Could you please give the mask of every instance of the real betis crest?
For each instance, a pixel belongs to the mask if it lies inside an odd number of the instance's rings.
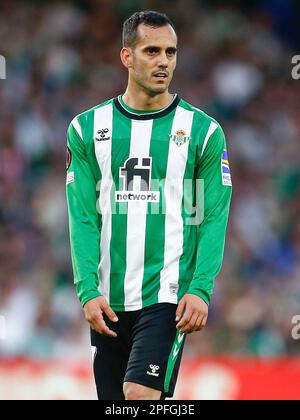
[[[177,130],[179,131],[176,131],[175,136],[174,134],[170,134],[170,138],[174,141],[177,146],[181,146],[182,145],[191,139],[191,137],[186,136],[186,135],[185,131],[181,130]]]

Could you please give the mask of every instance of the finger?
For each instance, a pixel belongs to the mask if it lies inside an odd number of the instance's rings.
[[[195,312],[192,316],[190,320],[185,326],[185,327],[181,329],[181,332],[184,333],[190,333],[194,331],[197,320],[199,316],[199,313]]]
[[[195,331],[197,327],[196,326],[199,316],[200,317],[199,313],[195,312],[197,313],[194,313],[189,323],[185,328],[189,328],[187,329],[187,333],[191,333]]]
[[[199,317],[196,324],[195,331],[200,331],[204,328],[206,324],[207,316],[202,315],[202,316]]]
[[[102,322],[99,326],[99,322],[98,324],[93,324],[92,328],[97,332],[100,334],[107,336],[113,337],[117,337],[117,334],[113,331],[105,324],[103,326]]]
[[[197,319],[195,326],[195,331],[200,331],[201,329],[201,325],[203,320],[203,316],[199,315],[199,317]]]
[[[108,327],[103,318],[102,315],[97,315],[99,316],[95,316],[91,319],[90,323],[93,329],[99,333],[102,334],[110,336],[115,337],[118,335]]]
[[[190,320],[192,316],[192,312],[190,310],[186,310],[186,311],[180,321],[176,326],[177,329],[180,329],[186,325]]]
[[[203,329],[206,325],[208,317],[207,315],[203,317],[202,320],[200,327],[200,329]]]
[[[102,334],[106,336],[116,338],[117,336],[116,332],[115,332],[111,330],[107,327],[104,327],[106,328],[102,330]]]
[[[182,298],[178,305],[176,312],[176,317],[175,321],[177,322],[182,316],[183,311],[185,307],[185,300],[183,299]]]
[[[111,321],[116,322],[118,321],[118,317],[108,304],[105,304],[101,306],[101,307],[103,311]]]

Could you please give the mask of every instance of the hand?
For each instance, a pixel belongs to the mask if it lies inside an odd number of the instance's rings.
[[[181,333],[185,333],[189,334],[195,331],[200,331],[206,324],[208,316],[208,306],[203,299],[193,294],[185,294],[179,303],[176,313],[176,321],[179,321],[176,326],[176,327]],[[183,311],[184,315],[182,317]]]
[[[87,302],[84,306],[84,311],[86,320],[88,321],[92,329],[101,334],[112,337],[117,337],[117,334],[108,327],[105,322],[103,318],[103,311],[111,321],[115,322],[119,321],[114,311],[112,310],[104,296],[100,296],[93,299]]]

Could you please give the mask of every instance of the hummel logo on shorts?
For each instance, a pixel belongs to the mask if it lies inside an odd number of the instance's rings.
[[[149,366],[152,372],[147,371],[148,376],[149,375],[158,377],[159,375],[160,374],[155,372],[160,369],[160,367],[156,365],[150,364]]]

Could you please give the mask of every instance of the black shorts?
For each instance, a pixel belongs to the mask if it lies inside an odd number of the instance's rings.
[[[94,359],[94,372],[99,400],[124,400],[123,387],[123,382],[129,381],[162,391],[162,398],[173,396],[185,339],[185,334],[181,334],[176,328],[175,320],[177,305],[168,303],[160,303],[133,312],[116,312],[119,319],[118,323],[113,323],[104,315],[105,321],[110,328],[118,334],[117,338],[108,337],[91,330],[91,342],[96,351]]]

